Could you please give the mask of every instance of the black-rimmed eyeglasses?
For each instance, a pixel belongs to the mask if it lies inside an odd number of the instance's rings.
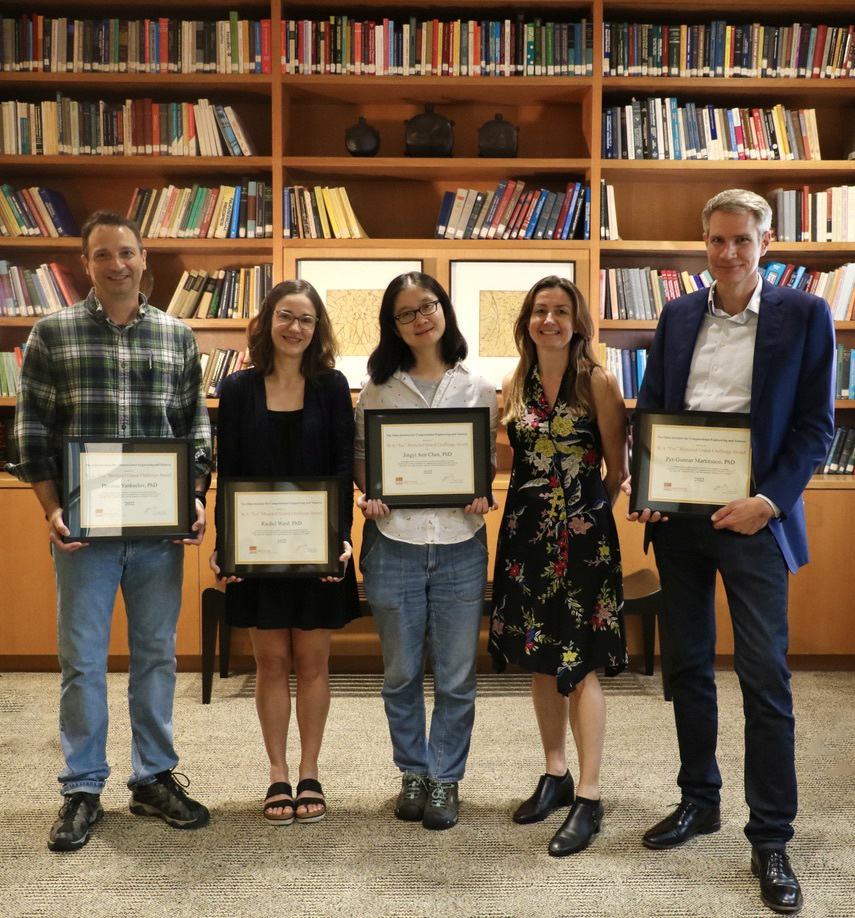
[[[436,300],[422,304],[418,309],[403,311],[395,316],[395,321],[404,324],[409,324],[413,322],[418,314],[426,316],[430,315],[436,312],[441,301]]]

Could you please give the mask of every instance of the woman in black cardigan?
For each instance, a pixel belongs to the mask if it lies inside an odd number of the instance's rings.
[[[341,476],[347,486],[352,482],[354,422],[350,390],[344,375],[334,369],[335,342],[326,308],[314,288],[305,281],[287,281],[274,286],[247,330],[253,368],[228,376],[221,387],[217,427],[218,475],[236,477]],[[329,656],[331,632],[360,615],[350,544],[352,502],[344,500],[344,578],[226,578],[226,617],[229,625],[249,628],[256,662],[256,705],[270,765],[270,784],[264,804],[264,817],[274,825],[322,820],[327,810],[318,776],[318,757],[329,707]],[[290,785],[286,751],[291,709],[289,675],[293,666],[297,678],[296,713],[302,747],[296,798]],[[211,567],[220,577],[216,551],[211,558]]]

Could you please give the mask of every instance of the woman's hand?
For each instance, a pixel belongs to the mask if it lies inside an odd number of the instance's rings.
[[[390,514],[390,510],[388,506],[378,499],[367,499],[364,495],[360,495],[356,500],[356,505],[362,511],[364,518],[373,520],[380,519]]]
[[[663,515],[658,511],[654,511],[649,508],[644,508],[641,512],[635,511],[627,514],[626,519],[632,522],[648,523],[649,522],[668,522],[668,517]],[[631,498],[632,489],[631,486],[631,478],[626,478],[619,489],[626,495],[628,499]]]
[[[498,510],[498,504],[494,498],[491,505],[489,498],[485,497],[474,498],[472,503],[467,505],[464,509],[465,513],[479,514],[483,515],[493,510]]]
[[[343,542],[344,552],[339,556],[339,560],[343,565],[343,570],[346,571],[347,565],[352,557],[353,551],[351,544],[346,541]],[[343,580],[344,575],[340,576],[327,576],[320,579],[324,582],[339,582]]]
[[[244,579],[236,576],[222,577],[220,568],[217,563],[217,552],[215,549],[211,555],[209,561],[209,565],[216,576],[218,584],[224,584],[241,582]]]

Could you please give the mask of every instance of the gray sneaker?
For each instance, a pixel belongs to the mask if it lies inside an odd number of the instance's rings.
[[[76,792],[66,796],[65,801],[59,811],[58,818],[50,830],[48,844],[48,848],[53,851],[71,851],[79,849],[89,841],[89,828],[105,815],[100,802],[100,795],[83,792]]]
[[[407,821],[422,821],[428,797],[428,779],[426,775],[421,775],[407,771],[402,776],[402,786],[396,801],[395,816],[399,819]]]
[[[203,827],[208,823],[210,816],[208,809],[203,805],[189,797],[185,790],[189,785],[189,779],[183,774],[172,771],[165,771],[156,775],[153,782],[143,785],[136,785],[133,789],[129,808],[131,813],[137,815],[159,817],[175,828],[184,829],[194,829]],[[177,778],[183,779],[182,783],[178,782]]]
[[[423,826],[428,829],[443,830],[451,828],[457,824],[459,813],[458,782],[437,782],[430,779],[430,796],[424,811]]]

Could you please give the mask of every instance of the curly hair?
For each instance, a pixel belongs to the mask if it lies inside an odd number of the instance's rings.
[[[301,372],[306,380],[314,381],[334,368],[338,349],[328,313],[320,296],[311,284],[303,280],[286,280],[274,286],[262,302],[258,312],[250,321],[247,332],[248,345],[253,365],[265,376],[272,372],[274,364],[274,349],[271,333],[274,312],[282,300],[289,295],[302,295],[307,297],[314,307],[317,319],[313,336],[302,357]]]

